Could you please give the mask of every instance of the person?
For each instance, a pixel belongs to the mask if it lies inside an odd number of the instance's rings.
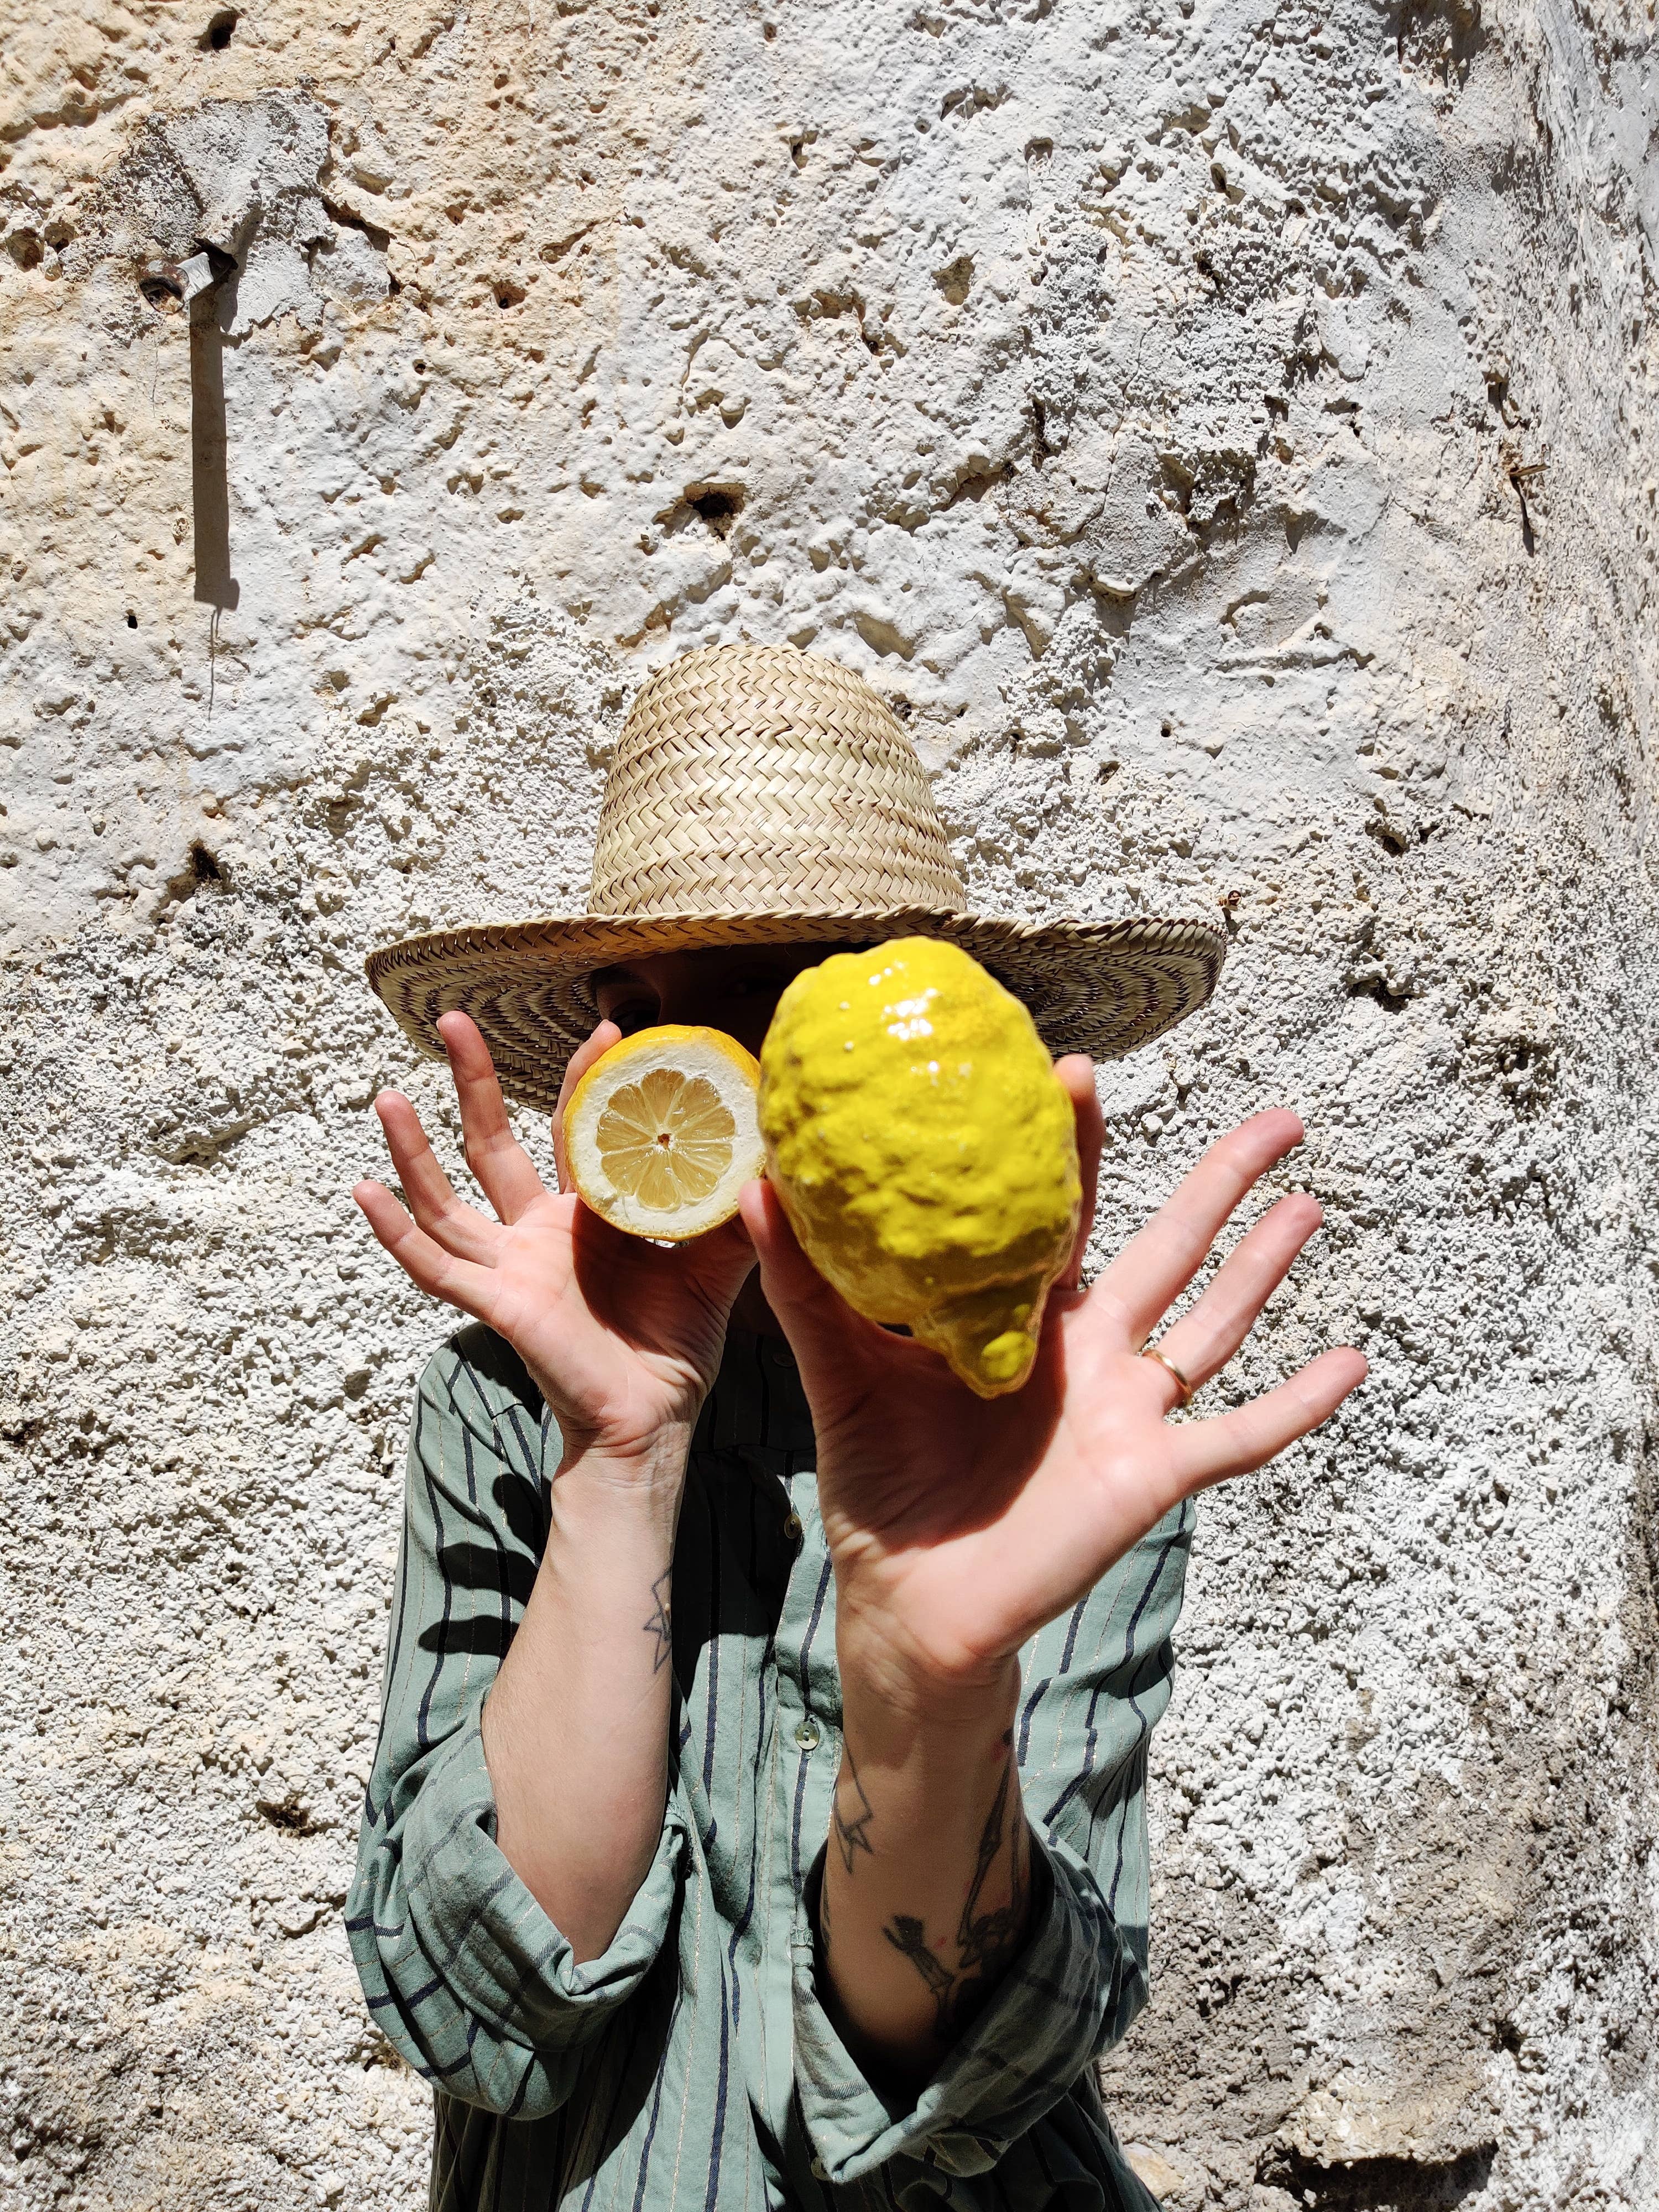
[[[375,1237],[418,1287],[471,1315],[419,1383],[378,1743],[346,1924],[374,2019],[435,2090],[433,2207],[762,2212],[764,2207],[1108,2209],[1152,2205],[1109,2127],[1091,2062],[1122,2034],[1147,1995],[1146,1739],[1166,1705],[1195,1493],[1261,1465],[1326,1419],[1364,1373],[1357,1352],[1332,1349],[1265,1395],[1211,1419],[1171,1418],[1234,1354],[1321,1219],[1310,1196],[1283,1195],[1248,1231],[1191,1308],[1149,1342],[1250,1191],[1302,1139],[1293,1113],[1263,1111],[1217,1143],[1087,1290],[1085,1221],[1024,1389],[984,1402],[921,1344],[854,1314],[805,1260],[768,1185],[747,1186],[739,1219],[676,1247],[617,1233],[568,1189],[558,1115],[574,1082],[620,1036],[659,1021],[718,1026],[757,1053],[783,984],[836,946],[929,929],[965,943],[1030,1003],[1046,1036],[1117,1049],[1188,1012],[1213,983],[1220,948],[1197,924],[1013,924],[969,915],[917,760],[895,718],[850,672],[787,649],[738,647],[674,660],[641,691],[619,745],[601,821],[589,914],[576,920],[440,933],[376,955],[370,974],[414,1040],[448,1056],[468,1164],[489,1211],[458,1196],[407,1097],[386,1091],[376,1104],[405,1204],[373,1181],[355,1193]],[[1090,1213],[1103,1134],[1089,1057],[1056,1060],[1073,1103]],[[501,1083],[552,1112],[556,1188],[544,1182],[507,1121]]]

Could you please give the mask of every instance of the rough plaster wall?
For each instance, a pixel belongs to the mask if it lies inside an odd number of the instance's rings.
[[[365,949],[419,926],[580,904],[605,748],[646,669],[699,641],[793,638],[860,666],[910,720],[979,901],[1028,912],[1228,911],[1237,943],[1213,1009],[1104,1079],[1109,1236],[1139,1219],[1212,1133],[1273,1100],[1300,1105],[1328,1231],[1227,1387],[1248,1389],[1335,1336],[1366,1346],[1373,1378],[1352,1411],[1270,1474],[1205,1505],[1176,1708],[1155,1748],[1154,2005],[1107,2072],[1113,2109],[1147,2177],[1178,2207],[1651,2207],[1659,2198],[1651,1379],[1654,919],[1647,854],[1655,700],[1656,83],[1640,7],[1087,0],[710,0],[707,12],[566,0],[391,0],[362,15],[270,0],[231,23],[177,0],[0,0],[5,822],[4,1601],[1,2203],[35,2207],[378,2207],[419,2198],[428,2107],[362,2016],[338,1921],[372,1740],[410,1379],[441,1328],[371,1247],[343,1194],[379,1157],[367,1101],[386,1079],[445,1111],[359,981]],[[167,266],[210,245],[226,281],[179,310]]]

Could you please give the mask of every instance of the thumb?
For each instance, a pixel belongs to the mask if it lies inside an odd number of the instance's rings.
[[[775,1187],[765,1180],[747,1183],[740,1196],[741,1214],[759,1261],[763,1291],[804,1370],[829,1358],[844,1357],[856,1338],[869,1337],[884,1342],[884,1332],[856,1313],[812,1265],[799,1244]]]
[[[736,1215],[677,1249],[690,1277],[702,1286],[707,1295],[728,1311],[756,1264],[756,1254],[744,1221]]]

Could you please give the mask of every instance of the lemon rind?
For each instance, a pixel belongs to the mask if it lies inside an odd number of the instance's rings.
[[[724,1032],[692,1024],[660,1024],[621,1041],[584,1073],[566,1107],[565,1121],[566,1155],[574,1188],[590,1209],[624,1232],[661,1245],[689,1242],[732,1218],[744,1183],[763,1173],[764,1154],[755,1106],[760,1066],[743,1046]],[[612,1095],[663,1066],[709,1080],[736,1122],[732,1163],[705,1201],[671,1213],[644,1206],[611,1180],[592,1137]]]

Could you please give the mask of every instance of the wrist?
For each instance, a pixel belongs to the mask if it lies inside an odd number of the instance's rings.
[[[915,1746],[920,1735],[966,1748],[983,1738],[994,1739],[1009,1726],[1018,1705],[1021,1678],[1017,1656],[944,1666],[881,1641],[854,1633],[838,1636],[837,1658],[846,1728],[872,1751],[883,1744]]]
[[[618,1436],[597,1432],[584,1434],[573,1425],[568,1429],[561,1424],[563,1449],[554,1482],[598,1490],[608,1487],[629,1492],[679,1487],[688,1463],[693,1424],[689,1420],[670,1419],[635,1434]]]
[[[646,1437],[622,1447],[613,1443],[567,1444],[553,1480],[550,1505],[554,1529],[613,1524],[621,1520],[672,1525],[677,1518],[689,1456],[690,1427],[676,1424],[662,1427]]]
[[[584,1372],[573,1389],[570,1377],[550,1374],[528,1359],[526,1366],[562,1442],[561,1473],[582,1468],[623,1483],[656,1480],[682,1473],[695,1428],[709,1385],[676,1365],[669,1372],[640,1372],[644,1364],[600,1361],[598,1370]]]
[[[685,1447],[665,1437],[652,1452],[620,1455],[594,1448],[565,1454],[550,1486],[548,1532],[537,1579],[556,1592],[560,1608],[596,1609],[602,1613],[615,1606],[647,1621],[660,1597],[665,1621],[669,1598],[656,1586],[672,1566],[685,1470]]]

